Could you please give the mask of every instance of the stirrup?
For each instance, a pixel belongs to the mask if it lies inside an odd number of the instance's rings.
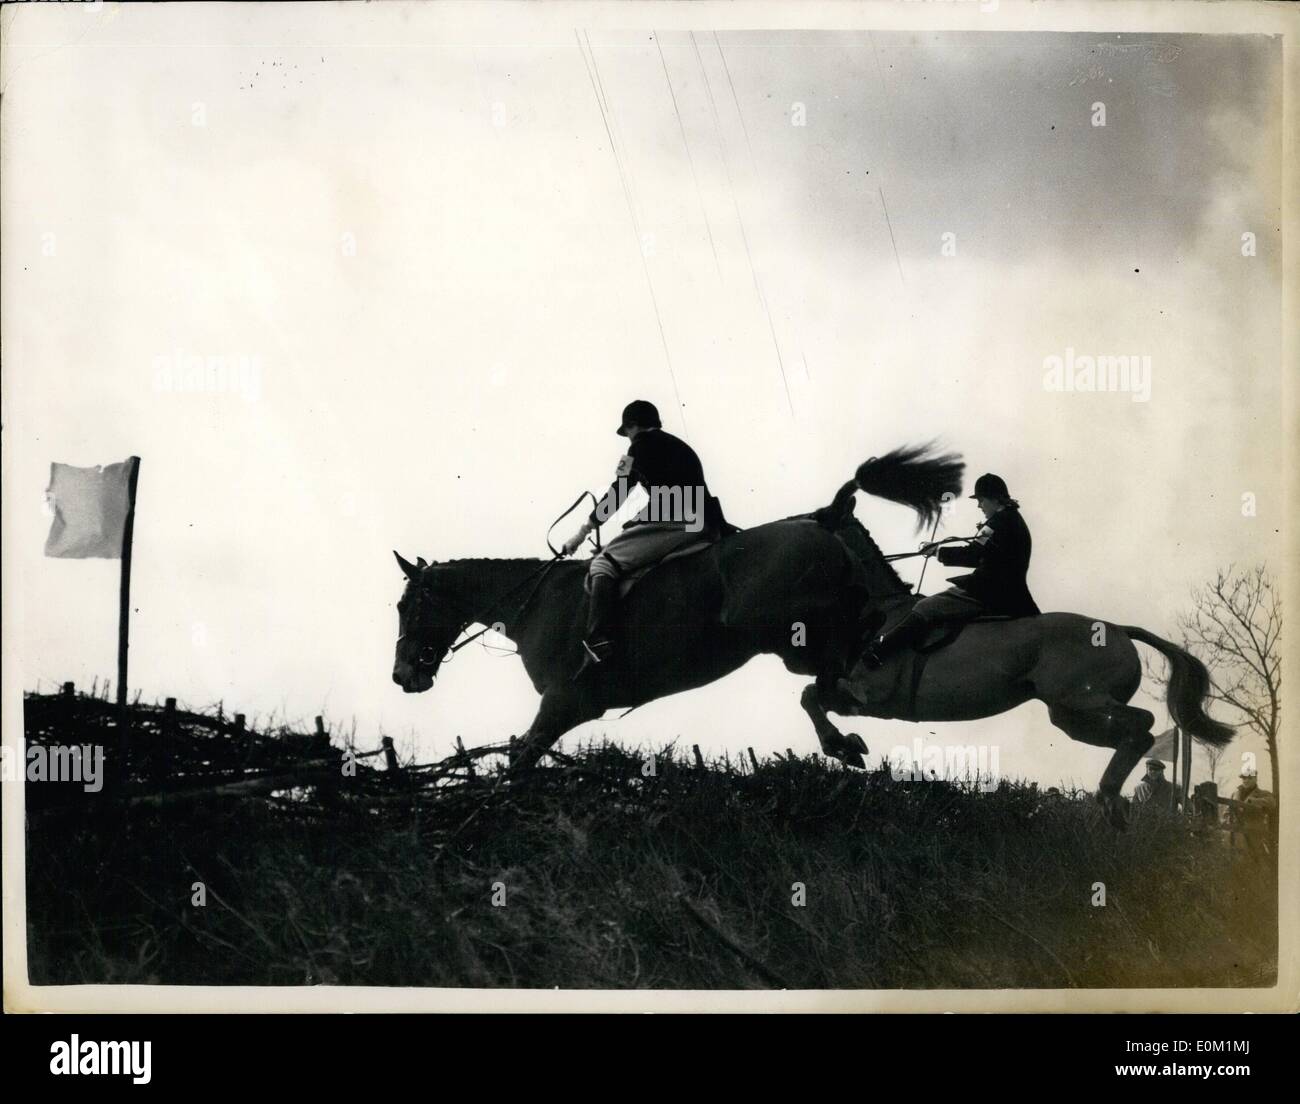
[[[575,681],[588,670],[599,665],[608,660],[613,650],[613,642],[606,640],[598,640],[589,643],[585,638],[582,642],[584,652],[581,664],[573,676],[571,681]]]
[[[595,664],[601,663],[608,659],[614,649],[611,640],[598,640],[590,642],[584,639],[582,643],[586,656],[584,662]]]

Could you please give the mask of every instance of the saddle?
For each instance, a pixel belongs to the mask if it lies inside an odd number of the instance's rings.
[[[921,641],[911,649],[915,653],[926,657],[953,644],[969,625],[979,623],[1005,622],[1017,619],[1007,614],[982,614],[965,622],[945,623],[932,627]],[[888,611],[884,619],[874,631],[873,636],[888,631],[913,609],[913,603],[908,602]]]
[[[919,687],[931,656],[954,643],[969,625],[978,623],[1007,622],[1018,619],[1006,614],[983,614],[968,621],[942,624],[932,627],[918,644],[890,659],[879,672],[872,672],[873,678],[881,680],[882,701],[903,699],[906,717],[914,714]],[[912,610],[914,603],[909,601],[901,603],[885,612],[883,620],[878,619],[867,639],[891,629]],[[889,679],[887,690],[883,684],[884,679]]]
[[[671,552],[663,558],[627,574],[619,577],[619,600],[625,598],[634,585],[651,572],[669,562],[695,555],[713,546],[716,541],[702,539]]]

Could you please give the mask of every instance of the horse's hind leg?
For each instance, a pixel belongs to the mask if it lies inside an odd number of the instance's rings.
[[[1142,756],[1152,746],[1153,738],[1150,731],[1155,719],[1149,711],[1123,704],[1106,696],[1094,702],[1057,703],[1049,706],[1049,716],[1053,724],[1074,739],[1095,746],[1114,748],[1114,753],[1101,779],[1097,797],[1105,808],[1110,822],[1117,828],[1124,828],[1126,820],[1120,789]]]
[[[869,753],[869,749],[861,737],[855,734],[842,732],[828,719],[827,708],[833,709],[837,712],[851,712],[857,703],[852,699],[845,699],[833,689],[833,678],[819,678],[816,683],[807,686],[801,694],[801,705],[813,722],[823,753],[842,762],[847,766],[865,769],[864,755]]]

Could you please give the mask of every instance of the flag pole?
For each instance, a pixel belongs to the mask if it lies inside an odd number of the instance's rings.
[[[1177,809],[1177,803],[1180,781],[1179,771],[1181,735],[1175,728],[1172,751],[1173,763],[1173,783],[1170,793],[1170,805],[1171,811]]]
[[[1182,801],[1183,807],[1185,810],[1190,792],[1190,777],[1192,762],[1192,745],[1190,732],[1180,732],[1184,764],[1185,762],[1182,790]]]
[[[121,552],[121,570],[117,682],[117,704],[122,711],[122,727],[125,732],[129,637],[131,563],[136,492],[140,462],[139,456],[132,456],[127,460],[130,467],[128,478],[128,502],[123,531],[123,540]]]

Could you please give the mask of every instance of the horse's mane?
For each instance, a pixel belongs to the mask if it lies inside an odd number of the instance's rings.
[[[462,557],[440,561],[431,561],[429,567],[469,566],[482,564],[489,565],[524,564],[535,565],[549,562],[549,557],[529,556],[517,556],[495,557],[477,556],[479,557]],[[577,560],[570,560],[571,563],[582,562]]]
[[[800,515],[794,520],[811,519],[837,535],[868,571],[873,573],[873,582],[877,581],[886,589],[898,594],[911,594],[911,587],[904,582],[866,528],[854,515],[855,503],[854,494],[859,488],[855,481],[850,481],[840,488],[831,504],[807,515]]]
[[[850,513],[836,528],[836,534],[873,574],[872,583],[877,579],[898,594],[911,594],[911,587],[901,577],[888,560],[866,527]],[[876,599],[885,595],[872,594]]]

